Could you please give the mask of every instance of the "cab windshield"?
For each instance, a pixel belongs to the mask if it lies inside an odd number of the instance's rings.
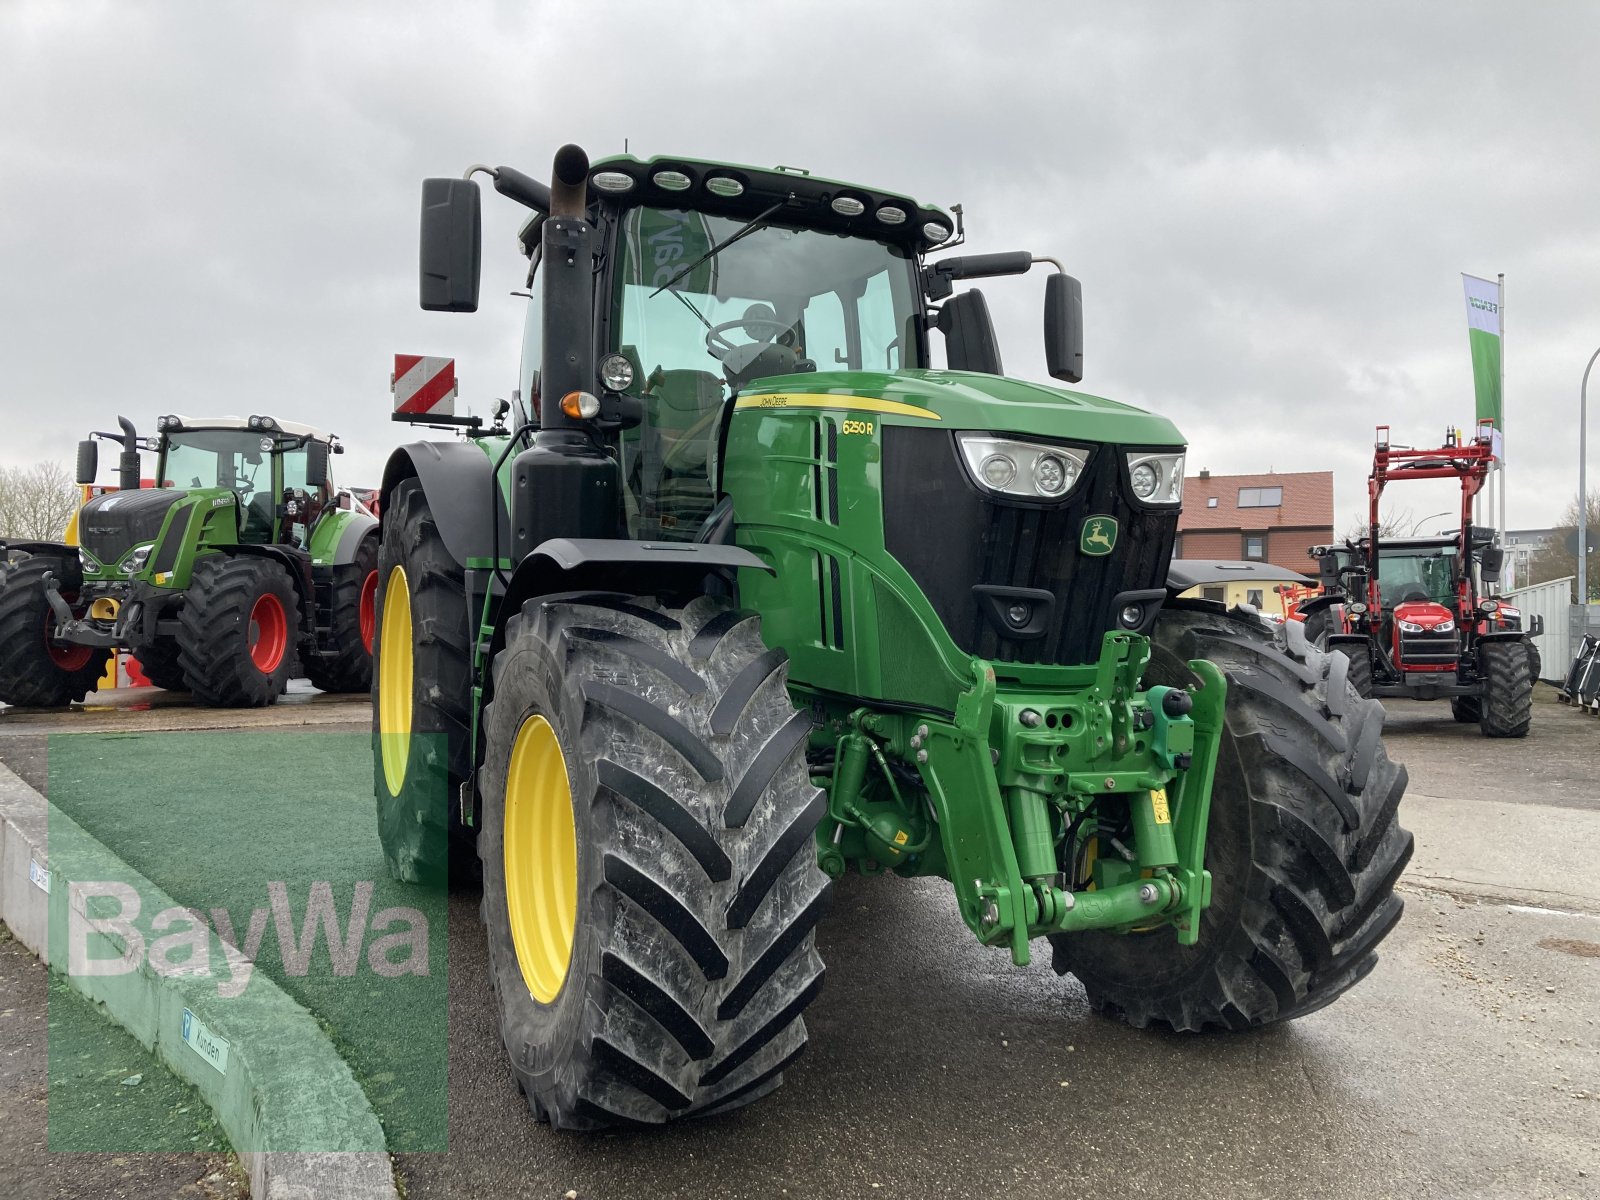
[[[725,402],[758,379],[801,372],[840,370],[891,370],[922,365],[915,320],[918,312],[914,259],[902,249],[870,240],[774,224],[757,225],[708,260],[686,270],[713,247],[740,231],[744,222],[696,212],[637,207],[623,214],[612,318],[615,348],[632,363],[636,379],[629,391],[645,401],[645,422],[623,438],[623,465],[629,493],[629,526],[633,537],[691,539],[714,502],[716,443]]]
[[[273,451],[281,446],[287,474],[296,474],[304,487],[306,453],[299,439],[280,439],[255,431],[233,429],[183,430],[166,434],[160,466],[160,486],[185,489],[228,488],[238,494],[242,519],[240,538],[247,543],[272,541],[276,500],[273,473]]]
[[[1447,606],[1453,605],[1455,598],[1455,552],[1453,547],[1388,551],[1380,547],[1379,587],[1383,605],[1387,608],[1409,600],[1424,599]]]

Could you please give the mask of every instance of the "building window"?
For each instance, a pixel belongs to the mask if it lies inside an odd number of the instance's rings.
[[[1174,558],[1182,558],[1182,550],[1183,538],[1181,534],[1175,536],[1172,554]]]
[[[1263,606],[1263,589],[1247,589],[1246,594],[1246,603],[1259,609]]]
[[[1225,603],[1225,588],[1221,586],[1206,586],[1201,589],[1203,599],[1220,603]]]
[[[1243,540],[1243,558],[1248,559],[1264,560],[1265,554],[1264,547],[1265,535],[1244,535]]]
[[[1218,506],[1218,497],[1209,497],[1207,500],[1207,508],[1214,508]]]
[[[1282,486],[1269,487],[1243,488],[1239,490],[1238,506],[1242,508],[1265,507],[1280,507],[1282,503]]]

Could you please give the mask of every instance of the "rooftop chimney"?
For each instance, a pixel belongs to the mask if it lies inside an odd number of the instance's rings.
[[[1205,480],[1210,478],[1210,471],[1206,468],[1201,468],[1199,472],[1199,479]]]

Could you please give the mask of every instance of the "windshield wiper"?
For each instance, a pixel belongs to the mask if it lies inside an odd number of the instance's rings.
[[[711,248],[650,294],[650,298],[671,287],[686,277],[698,267],[744,237],[762,227],[766,220],[795,197],[792,192],[788,197],[774,204],[741,227],[722,241]]]

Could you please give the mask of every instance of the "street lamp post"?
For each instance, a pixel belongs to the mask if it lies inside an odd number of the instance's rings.
[[[1587,606],[1588,602],[1587,561],[1588,546],[1587,537],[1586,439],[1586,395],[1588,378],[1596,359],[1600,357],[1600,347],[1588,359],[1583,375],[1580,391],[1580,422],[1579,439],[1580,443],[1578,517],[1579,522],[1578,535],[1577,573],[1579,602],[1583,607],[1583,632],[1587,632]]]

